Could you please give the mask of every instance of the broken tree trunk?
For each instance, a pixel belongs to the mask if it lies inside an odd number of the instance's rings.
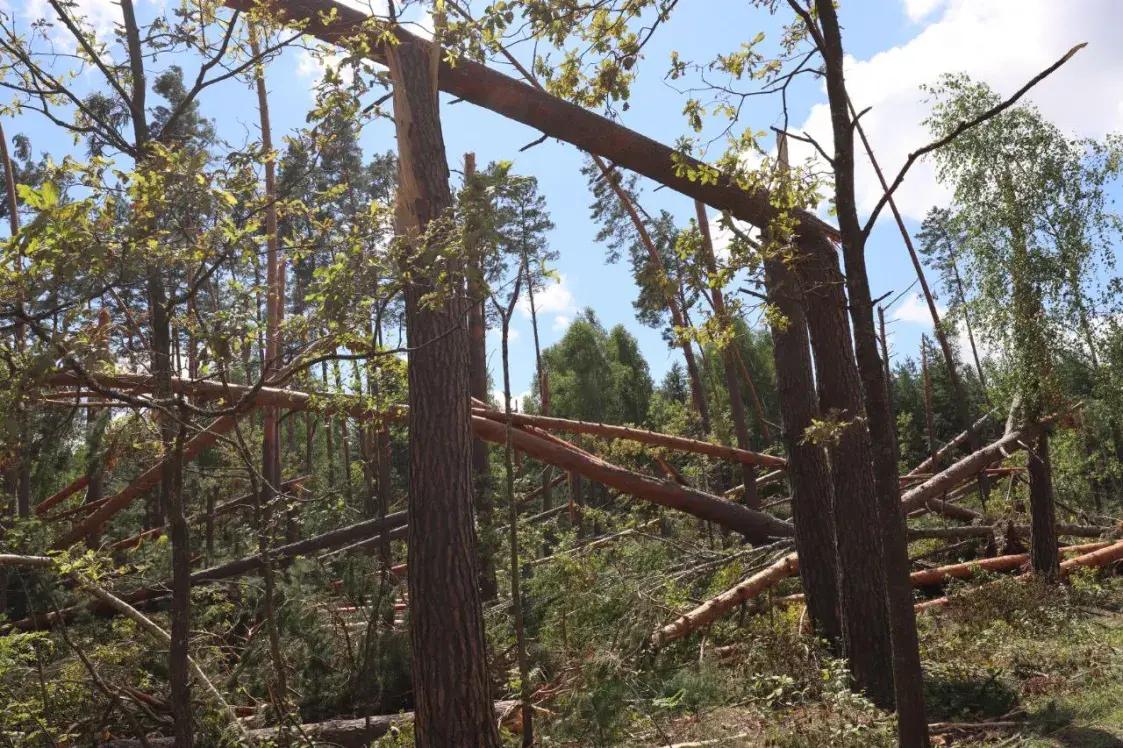
[[[514,447],[541,461],[583,476],[619,491],[691,514],[701,519],[715,522],[724,527],[743,534],[751,542],[762,542],[770,538],[791,537],[794,531],[791,525],[767,514],[721,498],[678,484],[660,481],[633,472],[519,429],[513,429],[511,434]],[[503,424],[474,415],[473,424],[476,434],[495,443],[501,443],[506,433]]]
[[[442,56],[437,79],[440,90],[569,143],[720,210],[727,210],[737,219],[765,228],[780,212],[764,189],[745,190],[722,175],[715,169],[654,140],[626,128],[602,116],[509,77],[486,66],[461,57],[453,66]],[[302,24],[303,32],[333,45],[352,49],[356,41],[365,42],[364,56],[386,65],[385,46],[377,37],[385,25],[370,25],[370,17],[362,11],[331,0],[273,0],[265,5],[275,10],[285,23]],[[807,210],[795,210],[802,231],[835,238],[837,231]],[[392,31],[402,43],[408,41],[427,51],[432,45],[397,26]],[[227,6],[248,12],[258,5],[250,0],[224,0]],[[698,179],[699,172],[715,178]]]
[[[797,573],[799,569],[798,556],[794,553],[788,555],[729,590],[707,601],[700,606],[653,632],[651,639],[654,647],[661,647],[711,623],[719,617],[783,579]]]
[[[787,461],[783,458],[698,440],[658,433],[630,427],[565,419],[514,413],[511,422],[517,426],[533,426],[547,430],[555,430],[635,441],[680,451],[687,451],[748,464],[777,468],[785,466]],[[478,408],[473,408],[473,414],[496,421],[501,421],[504,415],[497,411]]]
[[[544,434],[532,434],[519,428],[513,432],[515,448],[541,461],[578,474],[628,494],[685,512],[743,534],[752,542],[777,537],[790,537],[793,532],[791,525],[771,516],[697,490],[659,481],[618,467],[572,447],[560,440],[550,442]],[[732,448],[623,427],[513,414],[513,424],[531,426],[543,423],[553,427],[620,438],[628,438],[675,448],[684,442],[696,451],[721,451],[728,456],[742,452]],[[231,394],[238,397],[251,396],[257,405],[274,404],[293,410],[305,410],[318,407],[327,412],[340,412],[362,417],[375,416],[356,399],[324,398],[316,403],[312,394],[263,386],[251,395],[249,387],[230,385]],[[472,415],[472,429],[476,435],[493,443],[502,444],[505,437],[503,424],[491,417],[504,418],[496,411],[472,409],[488,416]],[[109,386],[118,381],[131,382],[134,387],[145,387],[145,377],[99,378]],[[212,397],[219,397],[222,386],[216,383],[199,383],[206,385],[198,390]],[[786,464],[782,458],[747,453],[767,460],[769,465]],[[384,416],[401,420],[409,410],[398,408]],[[193,393],[196,389],[177,379],[173,384]],[[71,377],[63,375],[54,381],[69,381]],[[195,444],[193,439],[187,446],[185,453]]]
[[[974,476],[1010,453],[1022,449],[1047,427],[1054,418],[1048,418],[1026,428],[1011,433],[957,462],[919,486],[908,491],[902,497],[903,509],[907,512],[924,506],[928,500],[941,495]]]
[[[943,460],[958,447],[967,442],[969,435],[969,431],[963,431],[936,452],[935,457],[939,460]],[[933,460],[931,455],[905,475],[910,476],[919,473],[931,472],[933,465]],[[982,428],[991,417],[992,413],[988,413],[971,424],[976,431]]]

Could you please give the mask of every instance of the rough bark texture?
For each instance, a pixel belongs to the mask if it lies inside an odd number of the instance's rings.
[[[788,478],[791,489],[792,518],[798,551],[802,560],[800,576],[812,622],[818,632],[833,643],[842,641],[842,625],[839,612],[838,573],[836,558],[834,510],[829,467],[823,447],[803,442],[803,434],[814,418],[819,416],[805,314],[794,274],[775,253],[766,253],[764,268],[769,302],[785,319],[787,325],[771,327],[783,441],[788,458]]]
[[[820,31],[815,33],[824,62],[834,141],[835,200],[842,239],[855,348],[872,451],[874,480],[881,531],[881,546],[892,641],[892,665],[899,738],[905,748],[929,745],[923,688],[923,679],[908,570],[908,555],[905,520],[901,507],[896,464],[896,441],[873,317],[873,305],[866,269],[864,248],[865,236],[859,223],[854,187],[855,166],[853,129],[844,75],[844,56],[840,28],[833,0],[815,0]]]
[[[726,528],[743,534],[751,542],[762,542],[779,537],[791,537],[794,531],[791,525],[770,515],[692,488],[654,479],[619,467],[557,441],[550,441],[538,433],[532,434],[520,429],[511,431],[514,447],[539,460],[570,471],[571,475],[583,476],[619,491],[688,513],[700,519],[714,522]],[[496,443],[502,443],[505,433],[503,423],[474,416],[475,432]]]
[[[828,446],[834,499],[840,603],[845,649],[856,684],[882,706],[892,704],[892,672],[885,664],[891,660],[891,645],[884,585],[878,513],[874,493],[869,436],[859,421],[843,429],[838,441]],[[862,415],[861,391],[846,314],[846,298],[834,248],[828,242],[803,237],[796,267],[803,287],[807,319],[816,368],[822,417],[853,421]]]
[[[478,583],[474,518],[472,514],[472,447],[468,344],[458,292],[432,287],[442,269],[456,277],[455,268],[433,266],[448,234],[432,223],[446,220],[452,206],[448,169],[428,46],[414,39],[385,49],[394,89],[394,110],[399,152],[399,181],[396,206],[398,229],[411,243],[409,281],[405,286],[406,326],[410,350],[408,366],[410,444],[408,581],[416,722],[416,744],[421,748],[442,748],[453,745],[496,746],[500,745],[492,710],[482,609]],[[444,301],[423,304],[423,296],[435,291],[444,295]]]
[[[1028,463],[1031,515],[1030,545],[1031,549],[1031,567],[1037,573],[1048,579],[1056,579],[1060,569],[1055,508],[1052,492],[1050,446],[1048,430],[1044,428],[1037,438],[1036,444],[1029,455]]]

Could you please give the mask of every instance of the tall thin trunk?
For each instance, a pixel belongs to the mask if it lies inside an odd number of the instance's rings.
[[[348,418],[346,414],[341,414],[340,421],[341,452],[343,461],[342,476],[344,495],[348,504],[352,506],[354,499],[351,478],[351,457]],[[344,393],[344,389],[338,360],[333,360],[333,369],[336,392]]]
[[[331,414],[324,414],[323,419],[325,430],[327,470],[327,485],[329,492],[334,492],[336,482],[335,477],[334,425],[334,419]],[[325,392],[330,391],[328,376],[327,360],[321,362],[321,377],[322,387]]]
[[[923,679],[911,589],[905,519],[901,508],[896,459],[897,447],[873,318],[873,305],[866,269],[864,246],[866,240],[858,217],[854,186],[854,124],[851,118],[843,68],[844,54],[837,14],[832,0],[815,0],[820,29],[817,40],[824,60],[834,142],[835,202],[839,219],[856,354],[873,456],[873,472],[882,533],[881,548],[892,637],[893,677],[900,743],[907,748],[929,745],[923,686]]]
[[[526,285],[531,316],[532,332],[534,342],[536,366],[538,374],[539,390],[543,415],[551,416],[549,376],[542,356],[538,325],[537,311],[534,290],[534,284],[530,268],[529,260],[524,246],[523,259],[523,264],[526,275]],[[546,465],[542,475],[542,506],[544,511],[550,509],[553,503],[552,492],[553,475],[551,466]]]
[[[959,296],[960,303],[963,313],[964,322],[971,350],[976,373],[979,379],[985,400],[989,406],[990,402],[985,374],[981,364],[972,325],[965,292],[956,261],[952,259],[952,269]]]
[[[13,468],[14,475],[12,481],[15,485],[17,513],[22,520],[31,517],[30,454],[30,437],[29,418],[25,407],[21,404],[17,409],[18,441]],[[9,154],[5,131],[0,123],[0,161],[5,173],[6,200],[8,205],[9,217],[10,238],[14,240],[20,230],[18,207],[14,172]],[[19,354],[24,351],[26,340],[25,324],[21,316],[14,325],[15,349]],[[17,310],[23,313],[23,291],[21,283],[17,290]],[[17,255],[17,266],[22,272],[23,264],[22,244]]]
[[[531,702],[530,677],[521,587],[518,534],[518,505],[514,489],[515,471],[511,436],[512,428],[511,389],[509,359],[509,337],[510,321],[519,296],[523,271],[529,272],[525,251],[523,260],[508,307],[502,311],[502,357],[504,396],[504,411],[506,418],[505,461],[506,495],[508,506],[508,521],[512,611],[516,640],[517,656],[520,679],[520,699],[522,703],[522,745],[527,748],[533,745],[533,706]]]
[[[193,729],[190,700],[189,663],[190,551],[188,531],[183,504],[183,441],[187,427],[185,410],[179,409],[179,429],[168,413],[157,415],[163,454],[172,458],[163,460],[158,504],[149,512],[150,527],[161,526],[166,512],[171,548],[172,584],[171,621],[169,657],[169,682],[176,744],[188,748],[193,745]],[[146,278],[151,328],[150,341],[152,358],[151,365],[158,400],[172,402],[171,315],[162,269],[156,261],[150,261],[146,270]],[[129,104],[137,156],[137,167],[142,169],[151,157],[145,97],[147,84],[140,30],[136,19],[132,0],[120,0],[131,79],[131,100]],[[141,221],[142,236],[150,227]]]
[[[464,158],[464,195],[462,208],[464,212],[464,249],[467,259],[466,295],[469,348],[469,384],[472,397],[484,403],[489,403],[486,346],[486,332],[485,311],[486,297],[483,263],[484,247],[481,242],[482,217],[479,213],[483,202],[488,199],[483,190],[476,172],[475,154],[467,153]],[[488,601],[495,599],[498,593],[494,559],[495,553],[493,534],[494,525],[493,489],[488,444],[480,439],[474,439],[472,454],[475,508],[482,530],[479,547],[480,586],[482,599]]]
[[[765,282],[769,301],[785,319],[785,325],[770,325],[776,368],[777,393],[782,425],[781,435],[788,457],[787,473],[791,491],[793,520],[800,563],[800,577],[812,623],[818,633],[832,643],[842,642],[842,625],[839,608],[838,572],[835,551],[835,526],[829,466],[823,446],[804,441],[805,431],[819,415],[808,337],[807,323],[798,283],[792,271],[775,251],[767,251],[764,260]]]
[[[1000,172],[1000,185],[1009,218],[1011,249],[1010,275],[1012,291],[1014,318],[1017,329],[1015,336],[1017,370],[1022,379],[1022,424],[1034,423],[1043,416],[1046,408],[1045,393],[1050,362],[1049,348],[1043,327],[1045,317],[1039,293],[1030,276],[1029,241],[1017,196],[1015,184],[1009,169]],[[1038,438],[1034,449],[1028,452],[1028,470],[1031,522],[1031,569],[1043,578],[1054,582],[1060,574],[1048,432],[1047,428]]]
[[[737,364],[735,341],[728,341],[720,351],[722,358],[732,420],[738,447],[745,450],[751,450],[751,437],[748,427]],[[703,263],[710,276],[716,277],[718,272],[706,209],[703,203],[695,201],[696,214],[701,237],[701,255]],[[759,509],[760,501],[756,485],[756,472],[754,467],[747,463],[741,463],[741,475],[743,486],[742,500],[748,508]],[[716,284],[710,291],[715,315],[724,329],[731,329],[733,323],[727,311],[722,290]]]
[[[434,304],[422,302],[426,295],[439,290],[432,281],[445,273],[456,278],[456,268],[440,260],[443,237],[424,237],[432,221],[442,221],[452,206],[448,168],[440,122],[433,61],[419,41],[385,45],[394,95],[394,116],[399,148],[399,183],[396,206],[398,231],[415,244],[407,260],[415,269],[404,289],[409,353],[408,367],[410,450],[408,570],[416,739],[419,748],[465,745],[498,748],[499,738],[493,714],[477,568],[476,539],[472,509],[472,470],[468,344],[457,292]]]
[[[945,359],[945,365],[960,419],[968,435],[969,448],[973,453],[982,447],[981,439],[973,424],[974,418],[971,413],[969,398],[956,364],[956,359],[942,322],[922,266],[910,235],[898,210],[894,199],[890,194],[888,202],[911,260],[933,321],[933,332],[939,344]],[[857,131],[878,177],[883,190],[888,191],[889,187],[851,102],[847,97],[846,105],[848,112],[854,116],[853,126]],[[981,496],[984,507],[989,496],[989,480],[981,472],[977,478]]]
[[[273,541],[272,505],[280,490],[282,473],[278,408],[267,407],[263,409],[262,487],[255,519],[258,525],[259,549],[266,561],[263,571],[265,605],[271,657],[273,666],[275,704],[282,716],[288,712],[288,687],[277,622],[273,566],[269,554]],[[275,376],[281,365],[282,346],[281,325],[283,320],[285,287],[284,260],[279,249],[278,220],[276,205],[276,180],[267,90],[263,64],[255,65],[255,82],[259,111],[262,146],[265,155],[265,207],[267,256],[266,339],[262,376],[267,382]],[[251,22],[248,27],[251,52],[256,60],[261,56],[256,26]]]
[[[937,440],[935,430],[931,377],[929,372],[926,337],[922,334],[921,341],[921,357],[924,400],[925,420],[933,473],[939,472],[939,463],[938,454],[940,446]]]

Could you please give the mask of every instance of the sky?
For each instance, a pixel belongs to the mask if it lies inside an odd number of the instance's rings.
[[[885,173],[894,176],[910,152],[930,140],[922,124],[928,110],[921,87],[947,72],[964,72],[991,85],[1000,95],[1008,96],[1080,41],[1089,45],[1027,97],[1064,131],[1095,138],[1123,128],[1123,48],[1117,44],[1115,27],[1103,20],[1116,16],[1116,0],[843,0],[840,7],[849,92],[857,109],[872,108],[861,119]],[[627,264],[608,264],[589,215],[591,196],[580,170],[584,156],[571,145],[550,140],[520,153],[540,133],[470,104],[442,98],[443,130],[454,183],[465,152],[474,152],[481,166],[496,160],[512,160],[515,172],[537,177],[556,227],[550,236],[551,247],[561,254],[556,267],[561,282],[536,297],[544,346],[557,341],[582,307],[591,307],[606,327],[621,323],[637,337],[657,382],[681,354],[668,348],[658,331],[638,325],[632,304],[637,292]],[[627,110],[618,114],[622,124],[668,145],[688,132],[682,109],[687,96],[664,78],[673,49],[684,59],[704,62],[734,50],[760,32],[777,39],[786,14],[774,18],[743,0],[691,0],[682,2],[645,48]],[[304,50],[291,49],[267,70],[275,142],[301,126],[313,100],[311,89],[321,71],[318,62]],[[893,217],[885,210],[871,236],[866,255],[873,296],[897,297],[916,279]],[[236,144],[259,137],[253,93],[244,83],[223,83],[202,99],[202,113],[216,120],[220,134]],[[830,126],[825,91],[809,78],[794,87],[788,101],[791,131],[810,134],[830,151]],[[926,304],[910,291],[887,313],[892,357],[916,356],[921,334],[932,331]],[[923,162],[914,167],[896,196],[908,228],[914,234],[928,208],[948,203],[948,191],[937,183],[931,165]],[[530,388],[535,359],[527,309],[513,323],[511,345],[512,383],[517,394]],[[63,152],[75,146],[36,115],[24,114],[6,126],[9,134],[27,133],[36,151]],[[650,214],[666,208],[684,225],[695,214],[691,199],[645,181],[640,203]],[[748,98],[741,123],[758,131],[783,123],[778,98]],[[78,7],[100,29],[109,33],[120,9],[112,0],[78,0]],[[875,175],[863,157],[856,179],[860,211],[869,211],[881,194]],[[367,127],[360,142],[368,155],[395,148],[392,128],[384,122]],[[50,14],[46,0],[0,0],[0,9],[26,21]],[[494,382],[502,382],[498,366],[499,337],[490,333],[488,344]],[[817,157],[811,147],[792,142],[792,161]],[[154,0],[138,0],[141,19],[157,11]],[[705,133],[714,136],[725,122],[710,118]],[[88,73],[80,85],[98,85],[97,79]],[[720,142],[711,155],[720,155]]]

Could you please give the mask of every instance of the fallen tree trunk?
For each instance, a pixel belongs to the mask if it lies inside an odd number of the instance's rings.
[[[35,507],[34,512],[35,516],[40,516],[71,496],[83,490],[88,486],[89,476],[83,475],[55,494],[45,500]]]
[[[767,514],[686,486],[657,480],[619,467],[595,457],[566,447],[520,429],[510,429],[513,447],[539,460],[590,479],[627,494],[688,513],[744,535],[749,542],[763,542],[771,538],[791,537],[794,531],[791,525]],[[503,424],[473,415],[473,429],[478,437],[501,444],[507,430]]]
[[[120,492],[109,498],[92,514],[67,532],[52,545],[53,550],[63,550],[91,534],[142,494],[160,483],[163,475],[163,459],[150,468]],[[234,416],[224,416],[214,421],[204,430],[189,440],[183,447],[182,461],[186,462],[216,443],[220,437],[233,429],[238,418]]]
[[[950,518],[968,522],[972,522],[985,519],[983,515],[978,512],[942,499],[934,498],[930,498],[926,500],[922,509],[934,512]],[[919,509],[917,514],[921,513]],[[909,516],[913,516],[910,512]]]
[[[798,554],[790,554],[736,586],[707,601],[669,624],[658,629],[651,636],[655,647],[663,646],[707,625],[744,602],[757,596],[780,581],[798,572]],[[950,578],[969,578],[980,570],[995,571],[1006,571],[1018,568],[1028,562],[1029,554],[1016,554],[984,559],[910,573],[910,583],[915,587],[937,584]],[[1061,552],[1073,552],[1087,554],[1065,563],[1074,564],[1082,558],[1090,558],[1123,543],[1100,542],[1061,548]],[[804,594],[795,594],[775,600],[776,604],[793,604],[804,601]],[[1117,557],[1123,557],[1121,549]]]
[[[1083,550],[1088,551],[1079,556],[1060,563],[1060,571],[1063,576],[1078,568],[1103,566],[1112,562],[1123,559],[1123,540],[1114,543],[1096,544],[1058,549],[1062,552]],[[991,588],[993,583],[971,589],[959,596],[946,596],[918,603],[915,607],[916,612],[938,609],[945,607],[956,597],[965,597],[976,594]],[[1018,576],[1019,581],[1031,578],[1031,571]],[[1094,550],[1088,550],[1093,546],[1099,546]]]
[[[909,529],[908,536],[910,540],[923,539],[964,539],[976,537],[983,538],[993,536],[1005,532],[1005,528],[986,525],[975,525],[963,527],[935,528],[927,528]],[[1096,538],[1105,536],[1115,531],[1116,527],[1106,527],[1066,524],[1057,524],[1057,534],[1078,537]],[[1021,537],[1029,537],[1029,527],[1024,525],[1014,526],[1014,532]]]
[[[524,429],[537,427],[529,424],[524,428],[512,429],[513,447],[545,463],[576,473],[627,494],[685,512],[742,534],[752,543],[778,537],[791,537],[794,531],[790,524],[769,515],[691,488],[653,479],[613,465],[546,433],[532,433]],[[255,406],[278,406],[293,410],[317,409],[326,412],[341,412],[360,417],[377,415],[402,421],[408,410],[399,406],[388,413],[375,414],[353,398],[325,398],[307,393],[262,386],[254,395]],[[505,424],[475,414],[472,418],[472,430],[477,437],[496,444],[504,444],[506,437]],[[151,386],[145,377],[98,378],[99,383],[125,382],[135,387]],[[242,397],[252,388],[233,385],[229,388],[231,396]],[[172,384],[194,395],[194,383],[178,380]],[[207,383],[209,390],[217,396],[225,395],[225,387],[216,383]],[[73,376],[56,376],[47,378],[50,383],[69,382]],[[85,521],[83,527],[110,508],[108,504],[101,512]],[[64,540],[78,535],[76,527]],[[55,544],[62,547],[63,540]]]
[[[601,157],[720,210],[727,210],[736,218],[764,229],[779,213],[766,189],[745,189],[719,173],[717,169],[584,108],[551,95],[460,55],[453,66],[440,54],[441,61],[438,76],[438,89]],[[370,26],[371,17],[358,9],[330,0],[273,0],[263,5],[275,11],[283,23],[298,24],[303,32],[328,43],[350,49],[361,43],[364,57],[385,65],[385,46],[378,37],[386,25]],[[803,231],[837,238],[839,232],[806,210],[794,210]],[[227,6],[248,12],[259,7],[254,0],[224,0]],[[392,29],[399,39],[426,47],[430,45],[396,25]]]
[[[948,455],[968,440],[969,432],[963,431],[940,449],[933,455],[928,457],[909,472],[907,477],[932,470],[935,465],[943,462]],[[993,414],[989,413],[975,421],[971,429],[977,431],[983,427]]]
[[[692,452],[743,463],[778,468],[787,465],[784,458],[688,438],[669,435],[630,427],[558,418],[512,413],[510,417],[513,426],[530,426],[545,430],[562,431],[627,440],[659,446],[678,451]],[[503,423],[506,417],[503,412],[473,407],[473,415]]]
[[[653,645],[658,648],[683,637],[691,632],[709,624],[724,614],[778,582],[798,572],[798,556],[793,552],[732,588],[709,600],[669,624],[656,629],[651,638]]]
[[[408,520],[407,512],[401,511],[379,518],[375,518],[272,549],[269,554],[270,560],[275,563],[291,558],[337,547],[349,543],[364,541],[388,531],[406,525]],[[221,580],[264,568],[267,560],[261,553],[246,557],[190,574],[192,585],[201,583]]]
[[[944,494],[951,490],[961,483],[972,478],[995,462],[1002,459],[1012,452],[1022,449],[1053,421],[1051,417],[1017,432],[1011,433],[962,459],[918,486],[906,492],[902,497],[903,510],[907,512],[923,507],[928,500]]]
[[[318,745],[331,745],[340,748],[365,748],[388,733],[392,727],[409,723],[414,719],[412,711],[398,714],[328,720],[323,722],[300,725],[299,733]],[[249,736],[255,743],[270,744],[277,739],[280,733],[279,728],[262,728],[248,731]],[[520,702],[514,701],[495,701],[496,719],[506,723],[509,716],[516,712]],[[105,748],[142,748],[140,741],[129,739],[119,739],[98,743]],[[163,737],[146,737],[151,748],[174,748],[174,739]],[[511,723],[510,727],[517,733],[517,724]]]
[[[909,578],[914,587],[933,585],[951,578],[969,578],[979,571],[1008,571],[1019,568],[1028,562],[1029,554],[1023,553],[976,560],[937,568],[912,572]],[[1099,550],[1111,546],[1110,542],[1101,542],[1060,549],[1069,552],[1086,553]]]
[[[338,551],[343,552],[377,542],[386,534],[392,539],[404,536],[403,530],[407,525],[407,512],[398,512],[382,518],[375,518],[272,549],[269,556],[270,562],[275,563],[299,556],[352,544]],[[192,586],[220,581],[263,569],[267,560],[262,554],[256,554],[192,573],[190,579]],[[97,613],[112,612],[106,606],[95,603],[62,609],[48,614],[35,615],[10,623],[11,627],[20,630],[35,630],[51,627],[60,620],[69,620],[75,615],[87,610]],[[138,588],[121,599],[131,604],[150,601],[169,595],[170,588],[167,583],[155,586]],[[0,566],[4,557],[0,556]]]
[[[137,534],[105,546],[110,551],[124,550],[137,547],[144,541],[154,537],[158,537],[165,532],[167,526],[161,526]],[[215,519],[231,513],[241,508],[252,508],[254,499],[252,493],[229,501],[215,507],[213,514]],[[290,490],[308,481],[311,476],[302,476],[297,478],[288,480],[281,484],[282,491]],[[192,523],[207,519],[206,512],[186,518],[188,523]]]

